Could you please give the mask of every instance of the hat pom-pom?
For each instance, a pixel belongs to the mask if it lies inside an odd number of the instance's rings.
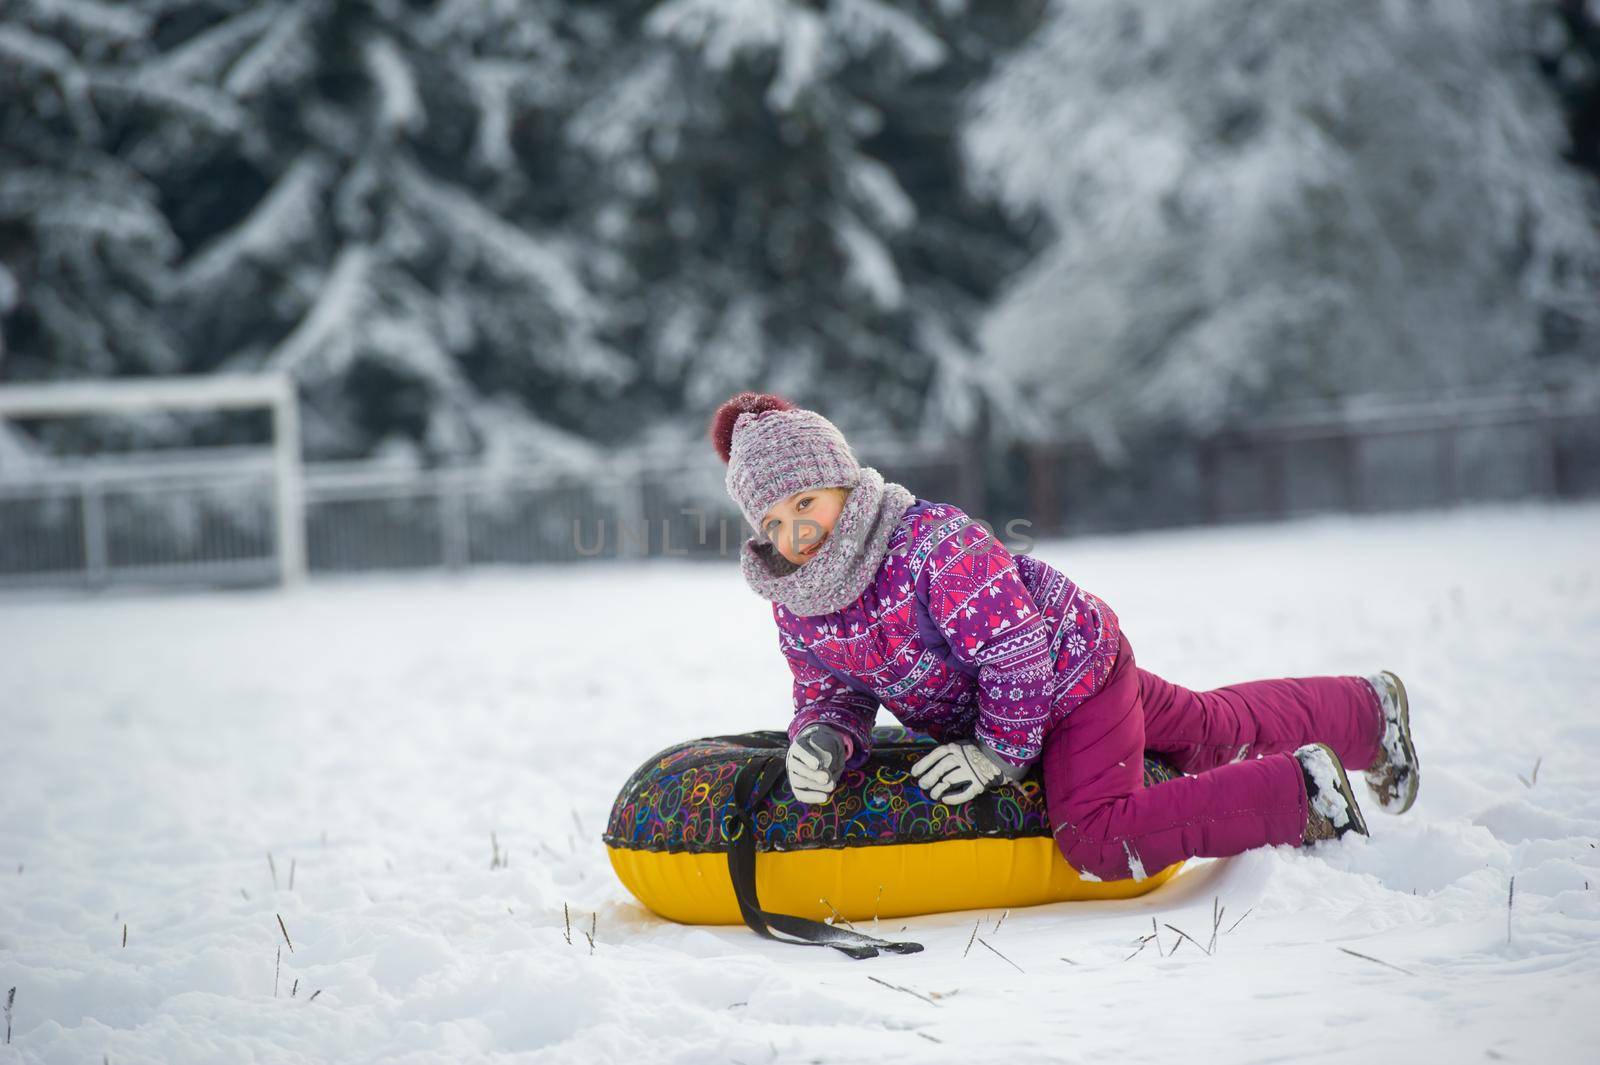
[[[725,401],[717,410],[711,422],[710,435],[714,448],[722,461],[727,464],[730,459],[733,430],[738,417],[744,413],[758,414],[770,410],[795,410],[794,405],[779,395],[746,391],[737,394]]]

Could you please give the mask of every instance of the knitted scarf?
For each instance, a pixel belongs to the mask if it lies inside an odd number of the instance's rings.
[[[901,484],[885,481],[878,469],[862,466],[859,484],[852,488],[834,526],[813,558],[798,566],[784,558],[771,541],[748,537],[741,548],[741,570],[749,586],[764,598],[780,603],[798,616],[811,616],[839,610],[859,597],[873,578],[901,517],[917,498]]]

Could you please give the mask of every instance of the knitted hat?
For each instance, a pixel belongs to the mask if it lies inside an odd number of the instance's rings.
[[[830,420],[813,411],[796,407],[780,396],[746,391],[732,397],[721,405],[712,419],[711,438],[718,454],[727,465],[726,487],[760,540],[767,540],[760,519],[774,503],[800,490],[833,486],[854,487],[861,481],[861,467],[843,434]]]

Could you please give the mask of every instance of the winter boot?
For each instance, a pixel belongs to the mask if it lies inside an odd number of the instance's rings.
[[[1413,745],[1409,721],[1408,699],[1404,686],[1396,674],[1386,670],[1364,677],[1377,694],[1383,709],[1385,724],[1378,761],[1365,771],[1366,783],[1382,809],[1391,814],[1401,814],[1410,808],[1416,798],[1420,782],[1420,765]]]
[[[1339,838],[1352,831],[1365,836],[1370,835],[1345,771],[1337,754],[1327,744],[1313,743],[1301,747],[1293,752],[1304,776],[1308,801],[1309,813],[1303,836],[1303,845],[1308,847],[1321,840]]]

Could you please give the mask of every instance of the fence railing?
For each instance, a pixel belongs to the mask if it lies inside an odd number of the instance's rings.
[[[299,406],[294,382],[285,374],[234,374],[8,384],[0,387],[0,420],[165,414],[180,411],[264,411],[270,413],[268,447],[154,454],[131,463],[112,455],[89,461],[25,462],[20,470],[0,466],[0,582],[11,576],[26,583],[53,583],[62,572],[73,572],[66,560],[77,556],[84,583],[108,584],[114,571],[125,577],[167,574],[172,543],[206,544],[189,568],[189,576],[223,580],[254,578],[260,564],[256,523],[239,520],[256,496],[248,485],[265,478],[270,490],[272,558],[280,579],[291,583],[304,575]],[[220,462],[233,462],[219,485]],[[218,507],[219,491],[232,505]]]
[[[713,460],[651,463],[626,458],[581,474],[503,471],[472,467],[416,470],[362,464],[308,464],[297,470],[298,520],[283,521],[282,451],[262,447],[61,461],[0,473],[0,587],[266,583],[282,576],[281,529],[301,535],[307,570],[314,575],[375,570],[520,565],[658,557],[733,558],[749,530],[724,490],[722,466]],[[1483,500],[1600,495],[1600,404],[1500,396],[1422,404],[1369,403],[1338,410],[1262,418],[1199,441],[1179,440],[1113,468],[1080,444],[1038,444],[1000,472],[1012,481],[985,486],[978,456],[953,448],[920,448],[856,442],[857,456],[924,497],[952,501],[993,524],[1026,517],[1032,535],[1265,519],[1328,511],[1376,511]],[[990,509],[1002,495],[1013,514]]]
[[[1083,443],[1038,444],[1027,452],[1026,506],[1038,532],[1055,533],[1278,519],[1327,512],[1369,512],[1445,506],[1470,501],[1575,498],[1600,494],[1600,401],[1533,395],[1478,394],[1415,403],[1362,397],[1334,409],[1281,413],[1248,421],[1201,439],[1159,440],[1121,466],[1105,462]]]
[[[722,464],[711,461],[645,464],[624,460],[584,473],[522,473],[480,468],[399,469],[366,463],[308,463],[299,479],[306,569],[313,575],[381,570],[536,564],[660,557],[735,557],[748,528],[724,489]],[[258,584],[279,579],[274,455],[267,449],[232,448],[155,458],[150,456],[50,464],[0,478],[0,588],[172,584]],[[955,451],[887,452],[876,456],[858,449],[863,461],[933,497],[952,498],[972,487],[972,465]]]
[[[147,459],[137,462],[66,463],[0,479],[0,586],[80,584],[94,586],[167,580],[223,584],[273,581],[280,577],[275,461],[268,449],[231,449],[205,458]]]

